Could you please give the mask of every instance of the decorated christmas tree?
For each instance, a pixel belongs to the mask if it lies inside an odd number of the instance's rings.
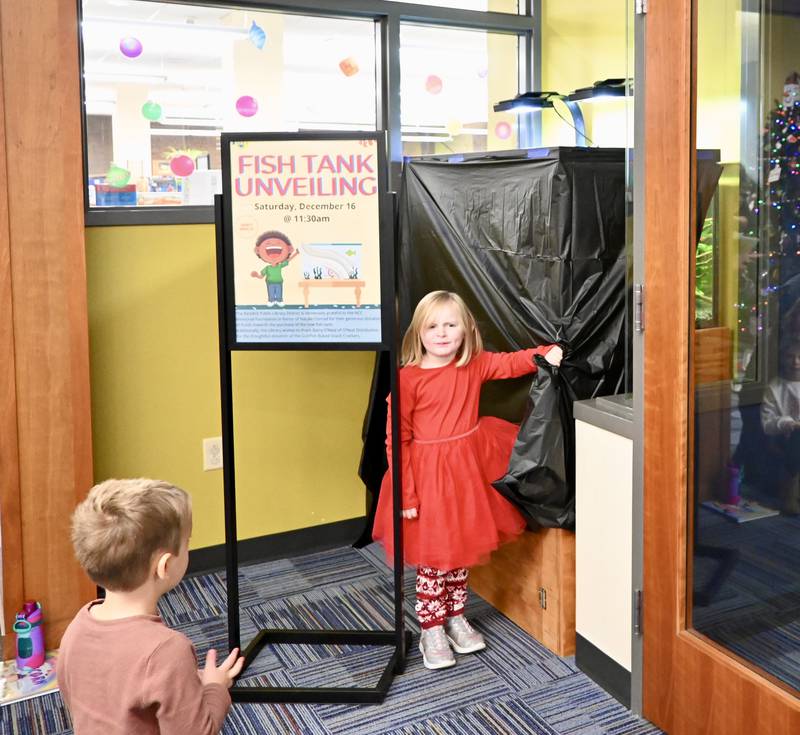
[[[760,208],[767,204],[767,229],[768,269],[762,284],[763,301],[775,300],[779,321],[800,297],[800,198],[800,75],[795,71],[787,77],[784,87],[783,102],[776,105],[769,115],[767,135],[768,147],[765,157],[768,163],[764,181],[767,196],[758,202]]]

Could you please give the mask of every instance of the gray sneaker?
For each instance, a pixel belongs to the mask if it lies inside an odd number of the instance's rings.
[[[460,654],[464,654],[474,652],[485,649],[486,645],[485,641],[482,635],[472,627],[463,615],[458,615],[447,619],[445,623],[445,629],[447,638],[455,651]]]
[[[429,669],[439,669],[453,666],[456,662],[449,645],[443,626],[436,626],[431,628],[422,630],[419,644],[419,648],[423,656],[424,666]]]

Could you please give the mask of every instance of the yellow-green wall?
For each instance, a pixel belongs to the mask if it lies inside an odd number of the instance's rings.
[[[697,35],[697,147],[701,149],[719,149],[722,163],[738,162],[740,158],[741,77],[742,16],[739,10],[740,0],[705,0],[698,8]]]
[[[723,167],[718,193],[718,235],[719,279],[717,299],[719,325],[730,328],[735,343],[738,333],[736,327],[740,259],[739,254],[739,183],[741,151],[740,125],[741,113],[741,74],[742,17],[739,0],[707,0],[698,7],[697,70],[697,148],[703,150],[718,150]]]
[[[626,18],[630,3],[625,0],[607,0],[603,2],[560,2],[545,0],[542,4],[542,66],[541,71],[542,89],[566,94],[607,78],[624,78],[632,75],[628,68],[628,42]],[[624,147],[627,143],[628,129],[626,123],[627,108],[625,100],[605,100],[595,103],[581,103],[587,134],[596,145]],[[568,125],[560,120],[552,110],[545,110],[542,114],[543,146],[575,146],[575,133]],[[561,114],[569,120],[569,113],[562,107]]]
[[[168,479],[190,491],[194,505],[193,549],[224,542],[222,471],[202,472],[202,438],[220,436],[220,401],[213,227],[205,225],[88,228],[86,234],[90,332],[95,480],[116,476],[150,476]],[[238,518],[239,535],[242,539],[356,517],[364,513],[364,489],[356,473],[361,447],[361,426],[368,396],[373,360],[372,353],[294,352],[236,353],[233,357]]]

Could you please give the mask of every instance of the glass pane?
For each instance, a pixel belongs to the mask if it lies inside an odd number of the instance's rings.
[[[694,374],[695,422],[692,569],[690,620],[693,627],[794,688],[800,687],[800,496],[800,74],[800,48],[796,43],[797,19],[786,14],[763,12],[761,2],[697,3],[697,228],[690,246],[695,255]]]
[[[518,93],[518,37],[514,35],[403,24],[400,35],[401,87],[401,115],[403,154],[407,156],[516,149],[518,145],[518,123],[516,116],[492,111],[493,105],[500,100],[512,98]]]
[[[84,0],[82,25],[90,197],[91,206],[210,205],[220,186],[219,131],[276,131],[376,129],[376,49],[375,24],[369,20],[331,19],[239,9],[160,3],[120,3],[113,0]]]
[[[628,143],[626,136],[627,120],[633,109],[630,96],[624,93],[632,91],[624,82],[631,74],[628,57],[627,14],[631,3],[621,0],[607,0],[601,3],[544,3],[542,20],[542,52],[541,91],[553,92],[563,98],[580,90],[594,89],[596,83],[606,81],[611,83],[597,87],[597,94],[585,95],[569,104],[557,97],[552,100],[553,106],[536,113],[541,119],[541,145],[549,147],[578,145],[625,148]],[[583,122],[585,137],[577,132]]]
[[[478,11],[486,11],[515,14],[520,14],[524,13],[524,5],[517,0],[430,0],[389,0],[400,2],[446,8],[451,8]]]

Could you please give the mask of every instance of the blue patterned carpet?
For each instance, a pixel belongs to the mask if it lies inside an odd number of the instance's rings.
[[[695,589],[703,589],[717,574],[719,583],[710,599],[694,606],[693,622],[696,629],[795,688],[800,689],[800,544],[800,518],[780,515],[740,524],[733,523],[722,516],[700,507],[697,514],[698,542],[730,556],[729,566],[725,569],[711,556],[699,554],[694,557]]]
[[[223,734],[396,735],[486,735],[650,735],[661,731],[629,712],[579,671],[572,660],[555,656],[480,598],[471,596],[467,615],[488,638],[488,650],[459,658],[456,667],[435,673],[424,668],[417,646],[417,628],[413,613],[412,575],[406,574],[406,611],[409,628],[416,634],[405,673],[396,678],[383,705],[288,705],[234,704],[223,730]],[[258,627],[391,629],[393,617],[392,578],[378,551],[371,547],[364,550],[345,548],[291,559],[244,566],[240,570],[243,642],[250,639]],[[392,651],[387,647],[282,645],[266,648],[248,670],[243,685],[326,686],[374,686]],[[226,649],[225,589],[224,572],[189,577],[162,601],[161,612],[166,622],[192,638],[201,660],[209,646]],[[0,709],[1,735],[59,735],[73,732],[58,693]]]

